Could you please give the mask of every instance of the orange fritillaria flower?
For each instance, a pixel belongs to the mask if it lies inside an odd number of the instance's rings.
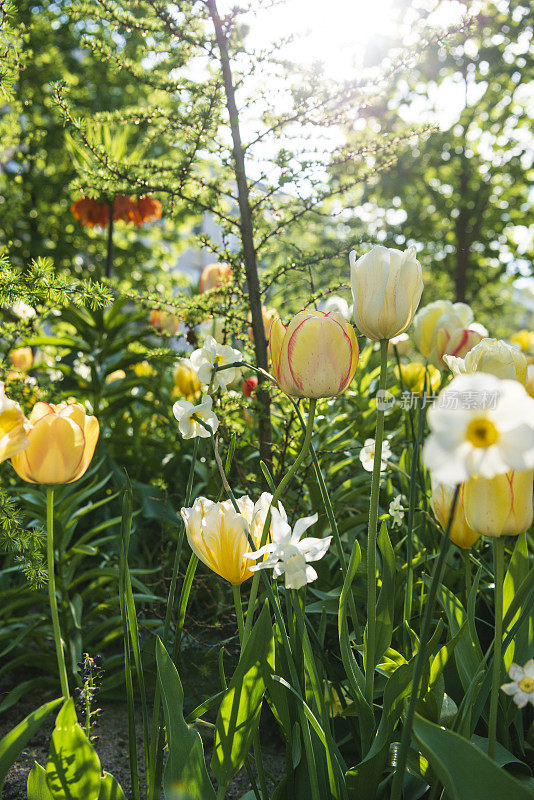
[[[159,201],[147,195],[140,198],[136,201],[124,194],[118,194],[113,201],[113,221],[122,221],[127,224],[132,223],[138,227],[145,222],[161,218],[162,214],[162,205]],[[76,219],[83,225],[93,228],[97,225],[104,228],[108,225],[110,216],[109,204],[89,198],[83,197],[75,201],[71,207],[71,211]]]

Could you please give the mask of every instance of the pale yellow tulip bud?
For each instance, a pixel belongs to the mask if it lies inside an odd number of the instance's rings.
[[[467,304],[440,300],[429,304],[420,309],[414,317],[413,339],[418,350],[432,363],[439,368],[443,367],[443,356],[448,353],[457,356],[463,356],[482,339],[482,335],[473,321],[474,317],[472,310]]]
[[[353,328],[336,312],[325,313],[318,311],[302,311],[297,314],[286,329],[280,319],[276,318],[272,324],[269,348],[272,365],[272,372],[282,390],[289,396],[315,398],[337,396],[347,388],[353,377],[358,362],[359,352],[357,340]]]
[[[466,354],[465,359],[444,355],[444,361],[455,375],[478,372],[489,373],[501,379],[514,379],[525,385],[527,378],[527,359],[518,348],[503,341],[491,338],[485,338]]]
[[[444,328],[438,331],[436,339],[436,348],[435,357],[442,368],[445,364],[444,359],[445,355],[461,358],[465,357],[470,350],[482,341],[483,338],[481,334],[470,329],[457,328],[451,333]]]
[[[33,353],[31,347],[22,347],[11,351],[10,356],[12,362],[15,368],[16,369],[23,373],[27,372],[33,366]]]
[[[201,383],[196,372],[192,367],[188,359],[183,359],[178,365],[174,373],[174,390],[173,394],[183,396],[187,399],[193,398],[201,391]]]
[[[477,475],[472,477],[465,483],[464,496],[464,505],[466,517],[472,529],[483,536],[498,537],[505,535],[517,535],[527,530],[533,522],[533,486],[534,474],[532,470],[502,473],[492,478],[483,478]]]
[[[199,284],[200,294],[212,289],[219,288],[230,281],[232,274],[232,270],[230,266],[226,264],[213,263],[204,267],[201,274]]]
[[[263,324],[265,336],[266,341],[269,341],[271,328],[274,321],[278,316],[278,312],[273,308],[269,309],[262,309],[262,314]],[[248,331],[249,340],[254,341],[253,330],[251,326],[249,326]],[[252,321],[252,315],[249,311],[248,318],[249,323],[253,322]]]
[[[192,508],[181,508],[181,514],[184,521],[187,538],[191,548],[198,558],[212,570],[233,585],[239,585],[251,577],[253,573],[249,568],[250,562],[242,557],[252,549],[247,537],[246,529],[257,550],[260,545],[265,521],[273,495],[264,492],[255,505],[247,495],[237,500],[238,514],[229,500],[219,503],[215,503],[203,497],[196,498]]]
[[[4,391],[4,384],[0,382],[0,463],[23,451],[29,445],[28,434],[30,425],[18,403],[6,397]]]
[[[49,485],[71,483],[84,475],[92,459],[99,434],[99,423],[95,416],[87,416],[82,405],[77,403],[72,404],[62,403],[55,405],[39,402],[34,407],[29,419],[32,426],[28,434],[29,444],[25,450],[11,459],[13,466],[20,477],[27,482]]]
[[[400,365],[400,375],[398,366],[395,366],[395,372],[398,379],[402,378],[402,384],[404,389],[412,393],[421,395],[425,387],[425,378],[426,380],[426,393],[430,394],[439,387],[441,380],[441,373],[432,365],[425,366],[424,364],[416,362]]]
[[[420,300],[423,288],[422,271],[421,266],[415,255],[415,248],[411,247],[404,252],[381,246],[374,246],[371,251],[357,259],[355,250],[350,253],[351,285],[354,303],[354,319],[359,330],[369,338],[373,340],[391,339],[406,330],[412,321]]]
[[[464,486],[462,485],[460,490],[450,531],[450,538],[452,542],[462,549],[466,549],[472,546],[480,537],[480,533],[476,533],[467,522],[464,507]],[[443,530],[446,531],[454,497],[455,487],[432,480],[432,495],[430,504],[435,516]]]

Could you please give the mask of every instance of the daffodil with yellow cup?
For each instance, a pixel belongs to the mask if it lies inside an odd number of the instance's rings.
[[[352,380],[358,363],[359,351],[356,337],[352,326],[344,320],[340,314],[335,312],[325,313],[318,311],[302,311],[297,314],[286,329],[279,317],[275,319],[271,328],[269,351],[272,364],[272,372],[282,390],[292,397],[306,397],[312,399],[336,396],[344,392]]]

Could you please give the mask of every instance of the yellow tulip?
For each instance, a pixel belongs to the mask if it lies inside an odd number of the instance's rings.
[[[183,396],[188,399],[196,396],[201,389],[201,383],[195,371],[190,364],[188,359],[183,359],[178,365],[174,373],[174,390],[173,394]]]
[[[450,532],[450,540],[459,547],[465,549],[469,548],[480,538],[480,534],[475,532],[470,526],[466,519],[464,507],[464,486],[462,485],[457,502]],[[432,494],[430,504],[436,518],[444,531],[446,530],[454,496],[455,491],[455,487],[432,480]]]
[[[30,425],[18,403],[6,397],[4,391],[4,384],[0,382],[0,463],[22,452],[29,444],[28,436],[27,436]]]
[[[272,365],[272,372],[282,390],[291,396],[314,398],[337,396],[345,390],[352,380],[358,361],[359,353],[357,340],[352,326],[344,320],[341,314],[335,312],[325,313],[318,311],[302,311],[297,314],[286,329],[280,319],[276,318],[272,324],[269,348]]]
[[[12,464],[19,476],[25,481],[46,485],[71,483],[84,475],[91,461],[99,434],[99,423],[95,416],[87,416],[82,405],[78,403],[71,404],[63,403],[56,405],[39,402],[33,408],[29,420],[32,426],[28,435],[29,443],[27,448],[21,453],[12,457]]]
[[[202,497],[196,499],[192,508],[181,508],[181,514],[185,524],[186,534],[191,548],[198,558],[212,570],[233,585],[239,585],[254,575],[243,556],[252,550],[246,534],[247,529],[256,549],[259,548],[266,516],[273,496],[265,492],[255,505],[248,496],[238,498],[237,503],[241,513],[236,512],[229,500],[219,503],[215,503]]]
[[[484,372],[494,375],[498,378],[516,380],[525,385],[527,378],[527,359],[518,348],[503,341],[492,338],[484,338],[481,342],[471,349],[464,358],[446,355],[444,357],[444,361],[455,375],[477,372]]]
[[[521,351],[525,353],[534,352],[534,331],[530,331],[523,329],[510,336],[510,340],[511,344],[518,345]]]
[[[15,368],[21,372],[24,373],[31,369],[33,362],[33,353],[31,347],[22,347],[11,351],[10,356],[12,362]]]
[[[439,387],[441,380],[441,375],[440,371],[430,364],[426,366],[418,361],[406,364],[400,364],[400,376],[405,389],[411,393],[422,395],[425,385],[425,377],[426,379],[426,391],[428,395]],[[399,379],[399,369],[397,365],[394,371]]]
[[[371,251],[356,259],[355,251],[350,252],[351,278],[351,285],[354,302],[354,319],[359,330],[372,340],[392,339],[406,330],[410,324],[417,309],[423,289],[422,270],[413,247],[403,252],[381,246],[375,246]]]
[[[466,304],[440,300],[429,304],[418,311],[414,318],[413,339],[419,351],[432,363],[438,368],[442,368],[444,363],[443,358],[445,354],[461,357],[465,356],[469,350],[481,341],[482,334],[472,328],[474,316],[470,307]]]
[[[144,361],[138,362],[131,366],[132,371],[139,377],[149,377],[155,374],[155,371],[151,364],[145,360]]]
[[[505,535],[517,535],[527,530],[533,522],[533,486],[534,474],[532,470],[501,473],[493,478],[483,478],[477,475],[472,477],[465,483],[464,498],[464,505],[466,517],[471,527],[482,536],[499,537]]]
[[[212,289],[219,288],[230,281],[232,274],[232,270],[230,266],[226,264],[213,263],[204,267],[201,274],[199,284],[200,294]]]

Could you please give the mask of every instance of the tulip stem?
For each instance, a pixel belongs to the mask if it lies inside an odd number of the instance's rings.
[[[367,640],[365,650],[365,699],[373,708],[376,637],[376,601],[377,595],[376,562],[377,535],[379,494],[384,426],[384,409],[377,407],[374,460],[371,486],[368,531],[367,564]],[[387,369],[388,340],[383,338],[380,342],[380,366],[379,391],[384,391],[386,387]]]
[[[401,800],[402,788],[411,738],[414,717],[425,660],[427,656],[426,651],[430,633],[434,608],[438,590],[442,579],[446,558],[450,544],[450,533],[461,486],[458,484],[455,490],[445,533],[441,540],[438,558],[434,565],[429,591],[427,596],[418,649],[415,659],[413,680],[408,708],[404,721],[400,745],[398,752],[397,763],[393,778],[390,800]]]
[[[304,440],[300,451],[295,461],[280,482],[279,486],[274,493],[269,510],[266,517],[262,533],[261,541],[258,549],[266,544],[269,535],[271,520],[271,508],[276,507],[286,488],[292,479],[298,468],[309,452],[313,430],[317,400],[315,399],[310,399],[309,411]],[[244,635],[244,641],[246,642],[252,628],[253,615],[259,586],[260,575],[259,571],[253,576],[247,611]]]
[[[233,597],[236,611],[237,621],[238,626],[239,638],[241,643],[243,642],[244,624],[243,608],[242,607],[240,585],[232,585]]]
[[[47,558],[49,598],[52,621],[59,673],[62,694],[65,700],[69,698],[69,691],[67,673],[60,628],[55,585],[55,563],[54,554],[53,531],[54,490],[52,486],[48,486],[46,490],[47,526]]]
[[[504,562],[505,538],[502,536],[495,539],[493,544],[494,564],[495,629],[493,653],[493,661],[492,684],[490,702],[490,709],[488,729],[488,757],[495,759],[497,718],[502,661],[503,600]]]

